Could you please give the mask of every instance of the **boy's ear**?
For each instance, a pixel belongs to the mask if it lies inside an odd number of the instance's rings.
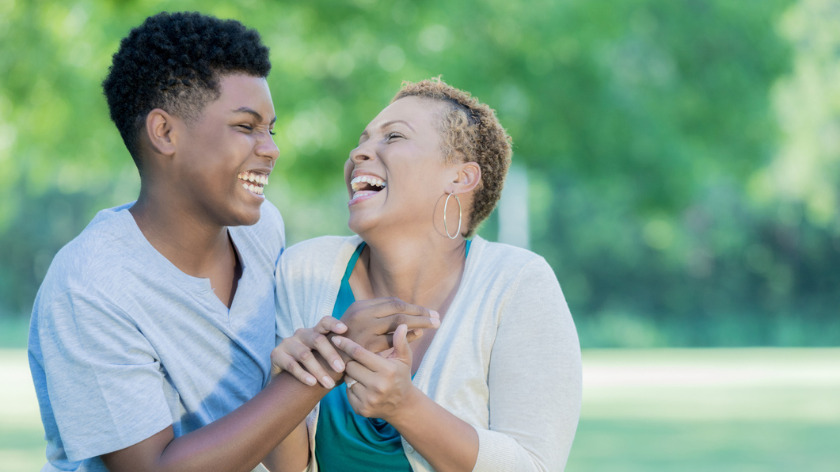
[[[174,122],[174,117],[165,111],[159,108],[155,108],[147,114],[145,122],[146,134],[152,147],[157,153],[165,155],[172,155],[175,151],[175,144],[173,128]]]
[[[475,162],[458,163],[456,178],[451,183],[451,188],[449,193],[461,194],[470,192],[478,185],[481,179],[481,170],[479,165]]]

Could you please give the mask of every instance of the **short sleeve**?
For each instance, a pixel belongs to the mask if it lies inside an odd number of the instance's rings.
[[[78,461],[115,451],[135,444],[157,433],[173,423],[164,388],[164,375],[155,351],[139,329],[122,313],[109,303],[105,295],[88,290],[84,294],[72,291],[52,295],[37,306],[37,334],[43,357],[43,365],[51,407],[69,460]]]

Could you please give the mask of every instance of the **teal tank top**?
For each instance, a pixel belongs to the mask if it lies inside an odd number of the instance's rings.
[[[364,417],[355,413],[347,399],[346,384],[342,384],[330,391],[321,401],[315,438],[316,445],[315,456],[319,469],[326,472],[412,471],[411,466],[402,448],[401,437],[395,428],[382,419]],[[348,262],[346,270],[342,279],[332,316],[339,319],[355,300],[348,280],[360,255],[366,244],[362,241]],[[472,241],[466,240],[466,254]]]

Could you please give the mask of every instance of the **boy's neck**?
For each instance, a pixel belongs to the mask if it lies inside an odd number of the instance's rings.
[[[235,257],[232,244],[228,234],[227,227],[203,221],[194,214],[181,208],[174,202],[162,202],[141,193],[137,201],[129,210],[144,236],[153,247],[183,272],[196,277],[208,277],[208,274],[218,270],[219,261],[230,261],[231,256]]]

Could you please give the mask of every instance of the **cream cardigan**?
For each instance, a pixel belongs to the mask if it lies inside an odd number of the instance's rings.
[[[476,237],[471,245],[460,287],[413,379],[414,385],[437,403],[476,429],[479,439],[479,451],[474,471],[559,471],[564,469],[574,437],[580,413],[582,384],[579,341],[569,309],[553,271],[543,258],[529,251]],[[303,242],[289,248],[282,256],[278,267],[277,302],[278,306],[277,329],[278,340],[293,334],[297,328],[314,326],[322,317],[331,315],[348,261],[361,240],[358,236],[345,237],[327,236]],[[403,438],[403,448],[414,471],[432,471],[431,466]],[[314,438],[317,407],[308,419],[311,447],[315,448]]]

